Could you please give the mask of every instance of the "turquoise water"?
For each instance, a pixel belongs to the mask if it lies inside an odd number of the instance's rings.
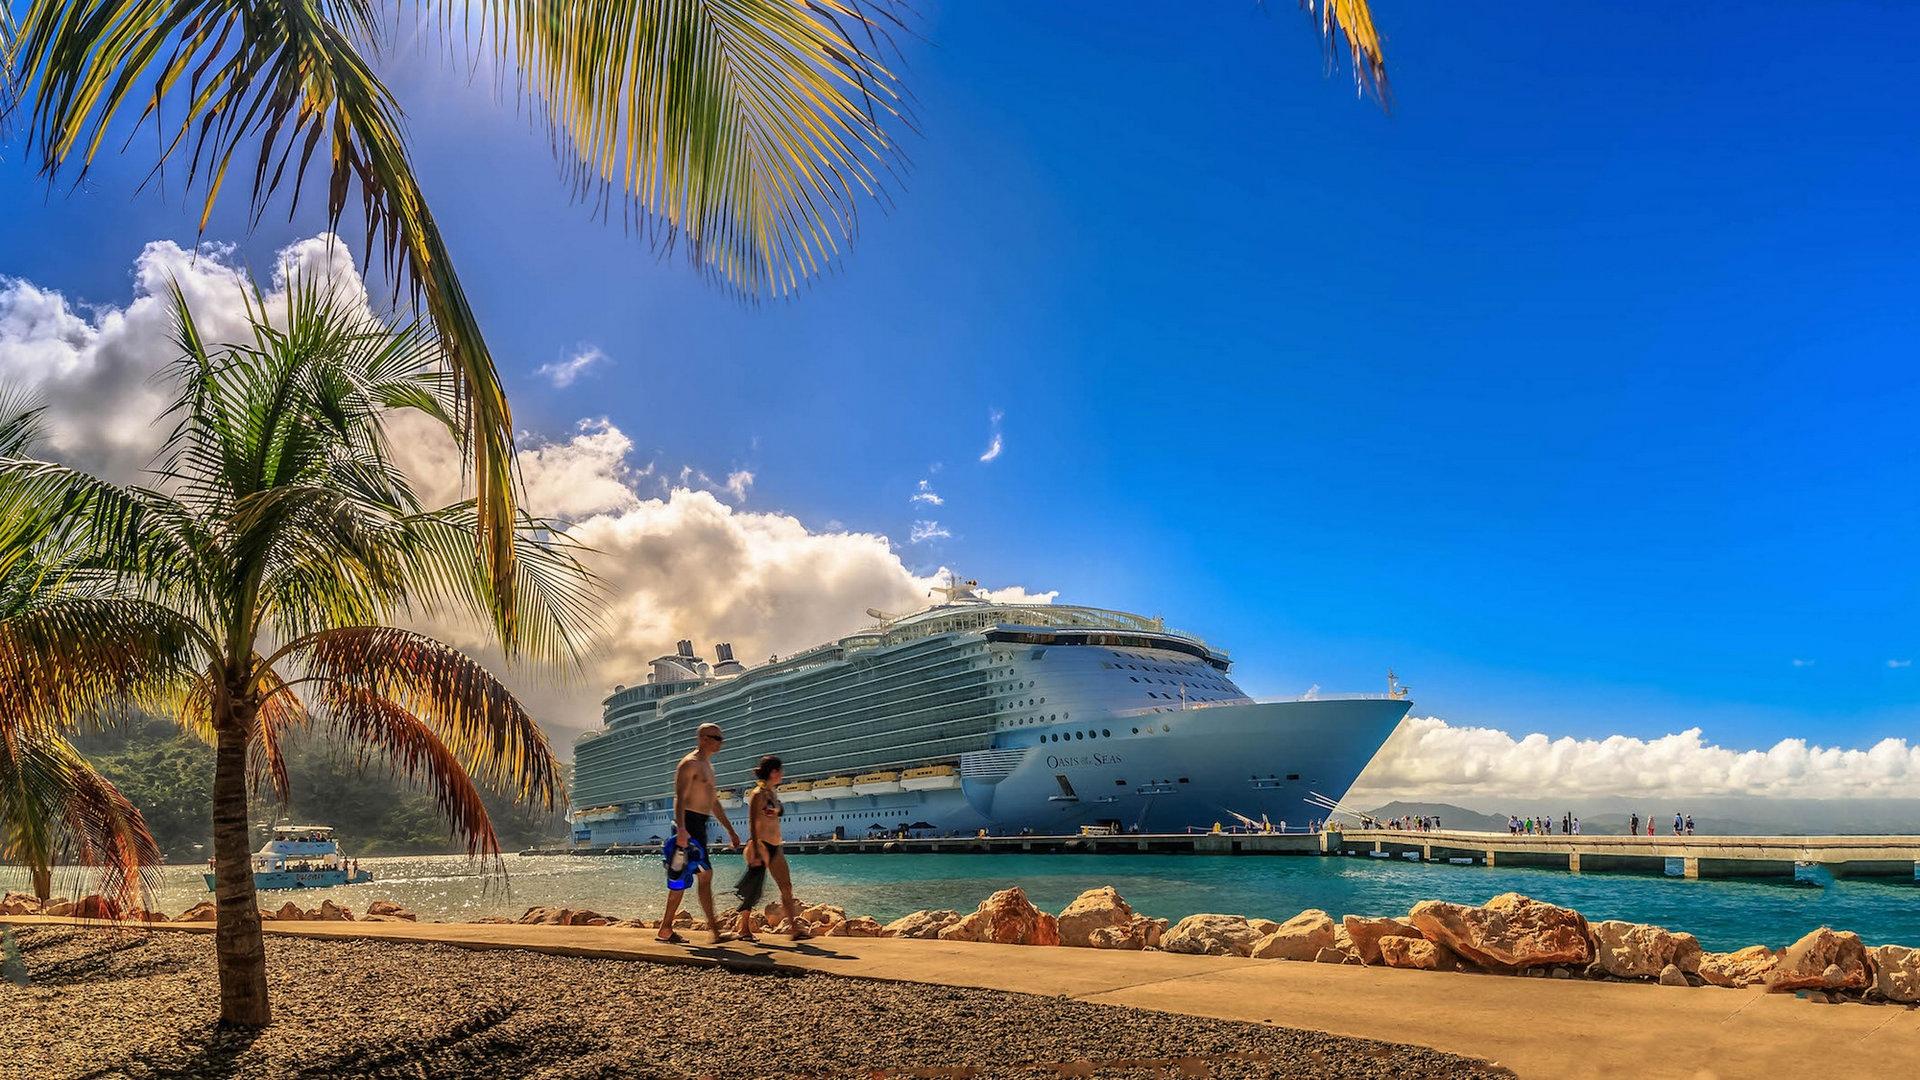
[[[921,908],[971,909],[991,891],[1018,884],[1043,908],[1058,911],[1083,889],[1111,884],[1143,913],[1174,919],[1200,911],[1284,919],[1310,906],[1339,914],[1403,914],[1421,898],[1477,903],[1509,890],[1578,909],[1592,919],[1617,918],[1691,931],[1712,951],[1754,944],[1781,945],[1820,925],[1857,931],[1871,943],[1920,944],[1920,885],[1891,880],[1701,881],[1628,875],[1572,874],[1557,870],[1448,865],[1353,857],[1231,857],[1144,855],[939,855],[881,854],[797,856],[793,860],[796,891],[804,901],[829,903],[888,920]],[[328,897],[359,911],[374,899],[393,899],[429,919],[456,920],[496,914],[517,916],[532,904],[585,907],[622,917],[655,917],[663,904],[662,870],[657,857],[506,857],[504,875],[487,875],[460,856],[364,860],[377,876],[372,885],[262,895],[267,908],[293,898],[309,909]],[[169,868],[151,906],[174,914],[209,896],[195,868]],[[737,855],[720,857],[717,890],[723,906],[742,865]],[[25,884],[17,871],[0,870],[0,887],[18,889]]]

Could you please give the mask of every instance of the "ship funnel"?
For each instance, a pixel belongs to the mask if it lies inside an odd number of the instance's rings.
[[[716,675],[733,675],[741,673],[745,670],[744,666],[735,659],[732,644],[723,642],[715,645],[716,660],[713,670]]]
[[[691,658],[695,655],[692,641],[688,639],[681,639],[676,644],[676,654],[682,657]]]

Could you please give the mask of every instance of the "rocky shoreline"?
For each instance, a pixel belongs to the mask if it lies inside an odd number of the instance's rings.
[[[801,914],[802,927],[814,935],[970,941],[1029,946],[1137,950],[1520,976],[1642,982],[1678,987],[1764,988],[1816,1000],[1920,1004],[1920,949],[1892,944],[1868,946],[1854,933],[1821,927],[1782,947],[1755,945],[1728,952],[1705,952],[1692,934],[1616,920],[1588,921],[1580,912],[1508,892],[1478,906],[1422,900],[1404,916],[1333,916],[1313,908],[1281,922],[1228,914],[1194,914],[1175,923],[1139,914],[1110,886],[1087,890],[1057,915],[1037,909],[1018,886],[993,893],[973,911],[921,910],[887,924],[828,905],[809,905]],[[205,901],[175,917],[144,911],[118,912],[100,896],[46,904],[10,893],[0,901],[0,916],[37,914],[138,922],[212,922],[213,904]],[[310,911],[290,901],[262,918],[276,921],[417,921],[415,914],[391,902],[374,901],[362,915],[329,901]],[[496,915],[474,923],[584,926],[657,929],[658,923],[563,907],[530,907],[518,920]],[[777,903],[752,917],[755,929],[781,935],[792,931]],[[675,927],[704,932],[704,922],[682,912]]]

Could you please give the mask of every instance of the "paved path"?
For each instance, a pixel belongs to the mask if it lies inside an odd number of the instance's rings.
[[[1920,1010],[1890,1006],[1826,1005],[1764,992],[1426,972],[1231,958],[888,939],[826,938],[794,946],[779,938],[722,947],[656,945],[646,929],[421,923],[269,923],[269,932],[326,938],[381,939],[486,948],[523,948],[566,955],[717,965],[743,970],[827,973],[851,977],[982,987],[1212,1017],[1270,1023],[1434,1048],[1498,1062],[1525,1077],[1724,1078],[1803,1074],[1861,1077],[1911,1077],[1920,1055]],[[71,924],[72,920],[9,916],[0,923]],[[156,931],[211,931],[210,924],[158,924]]]

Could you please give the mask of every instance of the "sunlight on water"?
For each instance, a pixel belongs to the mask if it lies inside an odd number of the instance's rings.
[[[1857,931],[1870,942],[1920,943],[1920,886],[1889,880],[1770,882],[1713,881],[1418,863],[1360,858],[1127,855],[947,855],[879,854],[798,856],[792,860],[797,891],[804,901],[829,903],[886,920],[923,908],[972,909],[988,892],[1018,884],[1043,908],[1058,911],[1084,889],[1110,883],[1143,913],[1172,918],[1206,910],[1283,919],[1311,906],[1338,914],[1402,914],[1422,898],[1478,903],[1507,890],[1576,908],[1592,919],[1617,918],[1694,932],[1708,949],[1725,950],[1756,943],[1781,945],[1820,925]],[[359,911],[374,899],[391,899],[428,919],[459,920],[491,915],[519,916],[530,905],[585,907],[621,918],[658,916],[665,896],[658,857],[539,857],[509,855],[501,875],[458,856],[364,859],[377,881],[363,886],[262,894],[262,905],[272,910],[291,898],[307,909],[328,898]],[[153,906],[174,914],[209,896],[196,867],[167,869]],[[743,866],[737,855],[719,859],[716,892],[724,907]],[[0,888],[23,889],[24,874],[0,870]]]

